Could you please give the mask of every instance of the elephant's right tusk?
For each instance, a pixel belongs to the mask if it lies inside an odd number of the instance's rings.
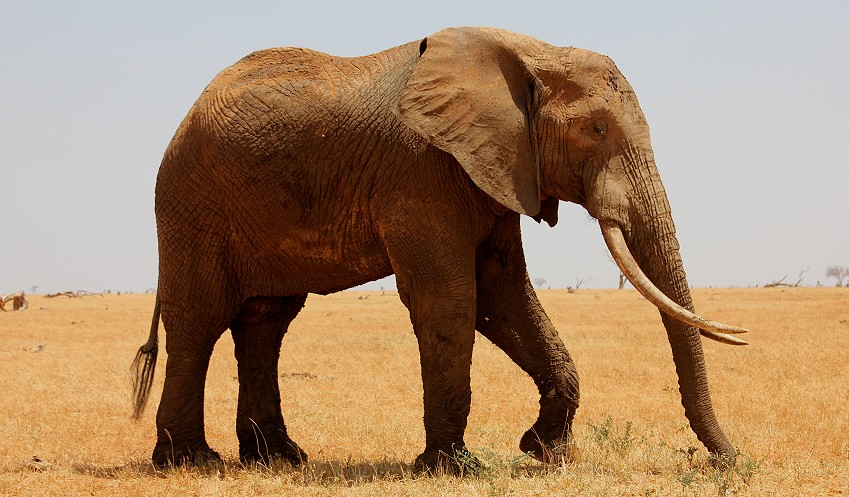
[[[703,318],[677,304],[659,290],[642,271],[628,248],[621,230],[617,224],[609,222],[600,222],[601,228],[604,239],[615,261],[623,273],[639,292],[660,310],[666,314],[680,321],[698,328],[703,336],[724,343],[734,345],[749,345],[746,341],[729,335],[734,334],[748,333],[747,329],[735,327],[712,321]]]

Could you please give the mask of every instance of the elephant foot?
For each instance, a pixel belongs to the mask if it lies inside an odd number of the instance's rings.
[[[213,463],[217,463],[222,460],[219,454],[215,450],[211,449],[205,441],[194,444],[176,444],[169,441],[166,443],[158,443],[154,449],[152,457],[152,461],[157,467],[162,468],[170,466],[180,466],[185,464],[202,465]]]
[[[464,446],[460,446],[445,450],[433,448],[429,448],[417,457],[414,463],[414,468],[418,471],[424,473],[438,474],[442,473],[460,476],[477,473],[484,469],[483,463],[470,451]]]
[[[286,461],[297,468],[308,461],[308,455],[292,440],[288,436],[284,429],[270,429],[262,431],[251,431],[250,435],[239,437],[240,452],[240,460],[246,463],[255,462],[268,465],[273,459],[281,459]]]
[[[577,392],[574,396],[562,394],[548,395],[542,397],[540,404],[540,415],[532,427],[522,436],[519,446],[521,451],[545,463],[552,464],[571,461],[575,456],[574,445],[571,432],[572,424],[577,408]]]
[[[549,464],[556,464],[565,461],[571,461],[574,454],[571,433],[569,429],[563,430],[562,428],[555,430],[540,430],[535,427],[531,427],[521,438],[519,446],[521,451],[530,455],[536,459]]]

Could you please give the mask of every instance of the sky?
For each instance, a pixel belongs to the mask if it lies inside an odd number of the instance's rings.
[[[2,1],[0,26],[0,293],[37,288],[38,294],[71,290],[143,292],[156,286],[158,260],[153,202],[157,168],[175,129],[201,91],[217,72],[254,50],[277,46],[303,46],[342,56],[364,55],[424,37],[448,26],[487,25],[521,32],[555,45],[583,47],[610,56],[634,88],[651,128],[654,151],[670,200],[690,284],[695,287],[756,286],[788,275],[792,283],[803,270],[804,285],[834,284],[824,276],[827,265],[849,266],[849,164],[846,151],[849,128],[849,3],[844,1],[582,2],[473,2],[329,1],[222,2]],[[610,261],[597,225],[578,205],[560,203],[560,223],[554,228],[523,220],[524,244],[531,278],[544,278],[547,286],[616,287],[618,271]],[[393,280],[381,280],[368,288],[393,287]]]

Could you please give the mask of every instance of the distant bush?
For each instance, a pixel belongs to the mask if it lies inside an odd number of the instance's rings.
[[[837,282],[836,285],[838,287],[849,286],[849,267],[838,266],[836,265],[827,267],[825,274],[827,278],[835,278]],[[848,280],[844,285],[844,279]]]

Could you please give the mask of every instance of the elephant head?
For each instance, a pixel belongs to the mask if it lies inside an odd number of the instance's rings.
[[[698,438],[714,454],[734,456],[734,448],[720,428],[712,408],[700,334],[728,343],[746,343],[730,334],[747,331],[706,320],[695,315],[667,197],[656,166],[650,140],[649,127],[632,88],[609,58],[582,49],[554,47],[536,39],[501,30],[482,28],[446,29],[420,42],[420,56],[411,69],[396,110],[403,123],[438,148],[453,155],[477,186],[505,208],[531,216],[542,216],[552,224],[552,198],[581,204],[598,221],[605,240],[620,268],[638,290],[660,310],[673,353],[685,414]]]

